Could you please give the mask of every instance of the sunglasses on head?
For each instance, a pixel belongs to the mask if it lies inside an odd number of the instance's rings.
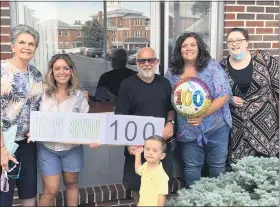
[[[136,61],[140,64],[145,64],[147,61],[149,64],[153,64],[156,63],[157,59],[158,58],[148,58],[146,59],[137,59]]]
[[[53,55],[53,57],[60,56],[65,56],[70,57],[68,54],[64,53],[60,53]]]
[[[53,55],[51,59],[52,60],[57,57],[61,57],[64,56],[70,59],[72,58],[67,54],[65,53],[59,53],[54,55]]]

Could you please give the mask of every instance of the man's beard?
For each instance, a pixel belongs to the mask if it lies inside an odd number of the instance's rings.
[[[151,71],[147,72],[146,72],[141,69],[139,69],[138,72],[141,78],[146,79],[152,79],[154,76],[154,72],[152,68]]]

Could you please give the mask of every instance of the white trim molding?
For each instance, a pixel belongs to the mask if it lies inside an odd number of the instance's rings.
[[[217,49],[218,31],[218,23],[217,25],[218,19],[218,6],[219,2],[213,1],[212,0],[210,4],[211,6],[211,13],[210,20],[211,18],[210,31],[210,50],[210,54],[212,58],[216,59],[217,57]]]
[[[158,57],[159,57],[160,53],[160,39],[162,36],[160,33],[160,2],[158,1],[152,1],[151,3],[151,7],[150,11],[151,15],[150,22],[150,47],[154,49]],[[156,73],[159,74],[159,68],[157,68]]]
[[[166,1],[164,7],[165,16],[164,17],[164,21],[165,25],[164,30],[164,52],[165,50],[164,57],[164,74],[166,73],[169,67],[169,29],[170,31],[169,24],[169,2]]]

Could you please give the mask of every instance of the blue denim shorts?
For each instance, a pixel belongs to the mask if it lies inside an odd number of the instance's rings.
[[[38,165],[42,175],[45,176],[51,176],[59,174],[63,172],[80,172],[82,169],[84,165],[84,154],[83,147],[84,146],[80,145],[69,150],[63,151],[55,151],[50,149],[46,147],[41,143],[37,143],[37,153]]]

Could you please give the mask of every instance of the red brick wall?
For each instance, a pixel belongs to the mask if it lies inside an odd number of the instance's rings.
[[[249,33],[250,44],[249,45],[249,49],[262,49],[269,52],[272,55],[279,58],[279,0],[270,1],[266,0],[267,1],[254,0],[256,1],[244,1],[234,0],[236,1],[225,2],[224,25],[225,25],[224,36],[225,36],[230,29],[234,27],[239,27],[246,28]],[[228,55],[225,39],[224,37],[224,56]]]
[[[60,48],[65,48],[65,49],[69,48],[73,48],[74,47],[73,45],[73,41],[77,39],[78,38],[82,38],[83,37],[83,33],[82,30],[76,29],[60,29],[58,30],[62,32],[62,36],[61,37],[58,33],[58,40],[59,42],[63,42],[64,46]],[[65,46],[65,42],[68,42],[69,43],[69,47],[67,47]],[[78,35],[78,31],[81,31],[81,36],[79,37]],[[68,33],[68,36],[65,35],[65,31],[69,32]]]
[[[60,37],[58,34],[58,41],[61,42],[69,42],[69,34],[70,36],[69,31],[69,29],[60,29],[58,30],[62,32],[62,34]],[[66,37],[65,32],[67,32],[68,34]]]
[[[10,22],[10,15],[9,2],[7,1],[2,1],[0,2],[1,8],[1,46],[0,44],[1,48],[0,59],[2,60],[7,59],[12,57],[12,54],[10,46],[10,29],[11,31]]]

